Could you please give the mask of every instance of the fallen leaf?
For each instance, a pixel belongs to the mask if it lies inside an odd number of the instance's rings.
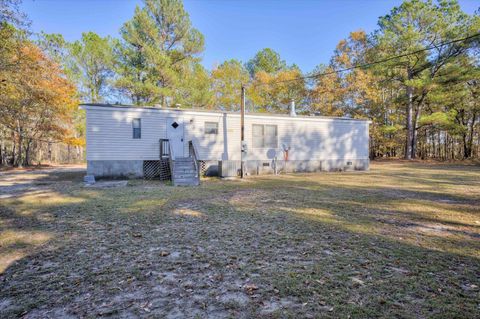
[[[244,286],[244,288],[247,292],[249,294],[253,294],[255,290],[258,290],[258,287],[256,285],[252,284],[248,284]]]
[[[364,281],[361,280],[361,279],[354,277],[352,277],[351,280],[356,283],[362,285],[366,284],[364,282]]]

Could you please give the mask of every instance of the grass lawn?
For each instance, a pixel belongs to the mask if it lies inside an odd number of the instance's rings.
[[[198,188],[176,188],[155,182],[130,181],[128,186],[112,188],[84,188],[81,183],[82,171],[5,172],[0,178],[0,317],[52,318],[67,317],[102,317],[277,318],[319,317],[346,318],[479,318],[480,312],[480,166],[391,162],[373,163],[369,172],[331,173],[254,177],[241,181],[205,180]]]

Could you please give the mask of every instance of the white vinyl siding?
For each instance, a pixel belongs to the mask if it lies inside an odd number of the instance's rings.
[[[193,140],[197,149],[200,160],[240,160],[240,116],[236,114],[197,112],[135,108],[113,108],[87,106],[87,160],[154,160],[159,158],[159,138],[166,138],[166,117],[182,118],[185,124],[185,154],[188,154],[188,141]],[[290,148],[289,160],[364,159],[368,159],[368,121],[361,121],[321,118],[259,116],[247,114],[245,118],[245,137],[248,148],[246,160],[270,160],[274,158],[283,158],[283,148]],[[256,149],[253,128],[253,124],[260,125],[270,132],[264,146]],[[141,117],[141,139],[132,139],[132,120]],[[217,134],[206,134],[205,122],[218,123]]]
[[[139,111],[130,111],[106,109],[92,109],[87,111],[87,130],[86,134],[87,140],[87,160],[154,160],[159,158],[159,138],[166,138],[165,118],[159,114],[153,113],[146,113]],[[136,118],[142,118],[142,126],[141,139],[133,139],[132,133],[133,121]]]

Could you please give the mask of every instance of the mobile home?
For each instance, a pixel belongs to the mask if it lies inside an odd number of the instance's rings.
[[[240,129],[241,125],[239,113],[185,109],[170,109],[154,107],[142,107],[111,105],[85,104],[81,106],[86,111],[87,173],[99,177],[145,177],[149,166],[168,158],[170,165],[177,163],[179,167],[190,158],[194,159],[193,173],[228,176],[237,174],[242,158],[246,174],[262,174],[280,172],[305,172],[339,170],[366,170],[369,166],[369,121],[363,120],[314,116],[296,116],[294,110],[290,115],[246,113],[244,125],[245,145],[241,145]]]

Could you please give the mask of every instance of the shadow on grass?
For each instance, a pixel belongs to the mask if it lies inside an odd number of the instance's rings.
[[[2,317],[24,315],[28,317],[97,316],[150,316],[275,317],[318,315],[326,317],[453,317],[474,318],[478,310],[480,268],[478,239],[478,228],[473,222],[479,211],[476,199],[447,190],[435,189],[435,183],[420,181],[414,186],[426,188],[419,191],[412,191],[401,186],[394,190],[376,177],[378,173],[356,177],[360,181],[352,181],[352,174],[301,175],[289,178],[287,183],[280,177],[257,178],[244,182],[208,182],[197,188],[174,188],[148,183],[117,189],[84,189],[73,183],[58,184],[36,197],[23,196],[2,202],[0,207],[2,232],[44,233],[52,236],[40,245],[14,242],[2,248],[2,254],[7,254],[19,244],[25,255],[9,266],[0,278],[0,313]],[[399,207],[399,200],[424,203],[417,208]],[[453,212],[464,219],[460,222],[448,219]],[[435,214],[426,209],[428,204],[444,213]],[[438,204],[439,198],[453,201]],[[445,225],[440,230],[430,224]]]

